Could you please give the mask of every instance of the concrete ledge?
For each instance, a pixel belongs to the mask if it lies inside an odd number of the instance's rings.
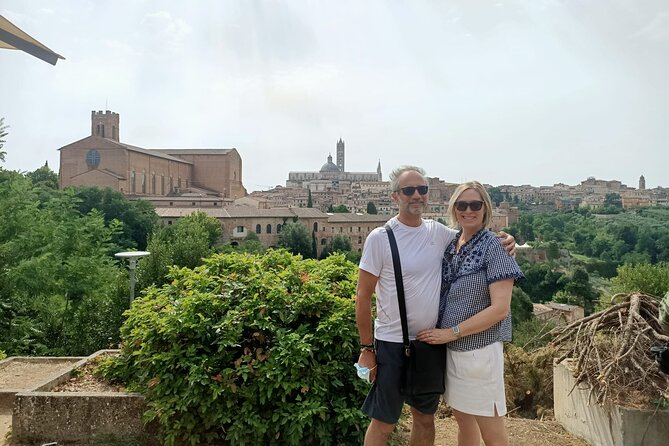
[[[6,408],[11,410],[15,394],[23,391],[40,389],[44,387],[48,387],[49,383],[57,380],[66,375],[62,382],[68,379],[71,373],[72,368],[87,361],[88,357],[25,357],[20,356],[16,357],[10,357],[0,361],[0,375],[6,369],[15,363],[29,363],[37,367],[43,364],[51,365],[55,363],[64,365],[62,368],[47,376],[46,380],[39,382],[34,382],[22,388],[6,388],[0,389],[0,408]],[[65,373],[62,369],[66,369]]]
[[[575,379],[568,368],[568,360],[558,364],[554,364],[553,372],[554,382],[554,409],[556,419],[571,433],[584,439],[594,446],[658,446],[668,444],[669,432],[669,410],[640,410],[613,405],[599,406],[591,397],[590,387],[584,384],[574,387]]]
[[[144,396],[135,394],[102,393],[88,392],[20,392],[15,395],[12,429],[12,444],[17,446],[41,444],[55,441],[59,445],[88,445],[93,444],[116,445],[147,444],[147,436],[142,418],[145,408]]]

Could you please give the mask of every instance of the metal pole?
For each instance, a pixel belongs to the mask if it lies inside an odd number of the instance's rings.
[[[131,258],[130,260],[129,258],[130,281],[130,304],[131,306],[134,300],[135,286],[135,276],[136,260],[135,258]]]

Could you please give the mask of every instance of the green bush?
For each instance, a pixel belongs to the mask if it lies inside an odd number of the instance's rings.
[[[135,302],[122,329],[121,355],[103,366],[102,373],[109,378],[124,381],[131,389],[146,394],[148,409],[145,418],[160,423],[162,440],[168,445],[228,442],[232,445],[315,445],[361,444],[367,419],[359,409],[368,388],[358,379],[352,366],[358,350],[354,303],[356,268],[341,255],[333,255],[322,261],[305,260],[284,251],[270,250],[262,256],[240,253],[216,254],[194,270],[172,268],[169,283],[161,288],[149,288],[144,296]]]
[[[6,357],[6,355],[4,351],[0,350],[0,360],[5,359]]]

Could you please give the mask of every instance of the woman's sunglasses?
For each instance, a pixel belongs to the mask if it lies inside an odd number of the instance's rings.
[[[477,201],[456,201],[454,204],[457,210],[463,212],[461,211],[466,211],[468,207],[473,211],[478,211],[482,209],[484,202],[479,200],[475,200]]]
[[[414,195],[416,189],[420,195],[426,195],[428,192],[428,186],[426,185],[423,185],[415,187],[413,186],[409,186],[398,189],[406,196],[410,196]]]

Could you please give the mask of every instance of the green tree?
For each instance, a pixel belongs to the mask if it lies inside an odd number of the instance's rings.
[[[669,263],[664,262],[653,265],[649,264],[627,265],[620,266],[617,271],[617,276],[611,280],[613,292],[629,293],[634,292],[640,292],[659,297],[663,296],[669,289]]]
[[[514,324],[523,322],[533,317],[533,304],[529,296],[519,287],[514,287],[512,291],[511,310]]]
[[[499,206],[499,204],[503,201],[505,201],[504,194],[500,189],[499,187],[493,187],[488,189],[488,192],[490,196],[492,202],[495,203],[495,206]]]
[[[375,205],[372,201],[369,201],[367,204],[367,214],[378,214],[377,209]]]
[[[547,244],[546,253],[548,259],[551,260],[555,260],[559,259],[560,256],[559,247],[558,243],[556,241],[552,240]]]
[[[286,249],[294,254],[302,255],[303,258],[311,258],[313,252],[311,238],[307,229],[304,225],[298,222],[292,222],[284,225],[278,237],[278,245]]]
[[[88,187],[74,188],[76,195],[79,199],[78,209],[82,215],[87,213],[94,209],[100,210],[103,214],[107,224],[115,219],[122,223],[122,231],[114,239],[115,249],[123,251],[134,248],[141,250],[146,249],[149,236],[158,221],[158,217],[152,204],[145,200],[128,200],[121,192],[108,188]]]
[[[311,191],[312,190],[308,189],[308,195],[307,208],[313,208],[313,203]]]
[[[617,193],[608,193],[605,195],[604,202],[604,206],[607,207],[611,207],[619,209],[622,209],[622,201],[621,196]]]
[[[56,190],[59,188],[58,178],[58,174],[49,168],[48,163],[45,163],[45,165],[35,170],[35,171],[24,174],[32,181],[33,185]]]
[[[598,295],[591,285],[589,275],[583,267],[577,266],[570,274],[569,276],[564,276],[559,279],[558,284],[562,285],[562,289],[567,295],[576,296],[579,302],[578,305],[583,306],[586,313],[587,314],[591,313],[594,308],[594,302]]]
[[[112,238],[120,230],[116,221],[107,226],[98,210],[82,215],[77,211],[78,200],[71,191],[57,192],[47,202],[40,202],[37,189],[28,178],[16,172],[0,171],[0,207],[5,213],[0,221],[0,348],[12,354],[35,354],[70,355],[89,354],[96,349],[107,347],[117,339],[121,314],[126,307],[117,305],[115,284],[120,273],[114,261],[108,254]]]
[[[1,162],[5,162],[6,151],[3,150],[4,144],[6,142],[4,138],[8,135],[7,128],[10,126],[5,125],[4,122],[4,117],[0,117],[0,160]]]
[[[348,208],[343,204],[342,204],[332,207],[332,211],[330,212],[337,213],[348,213],[350,212]]]
[[[137,272],[139,290],[152,285],[160,286],[168,281],[167,274],[171,266],[194,268],[202,263],[202,259],[212,254],[214,245],[219,239],[221,228],[218,220],[201,212],[195,212],[178,220],[174,225],[168,226],[158,225],[150,237],[147,250],[152,254],[138,263]]]
[[[344,253],[350,251],[352,247],[352,244],[350,239],[342,234],[337,234],[332,238],[331,247],[331,252],[340,252]]]

